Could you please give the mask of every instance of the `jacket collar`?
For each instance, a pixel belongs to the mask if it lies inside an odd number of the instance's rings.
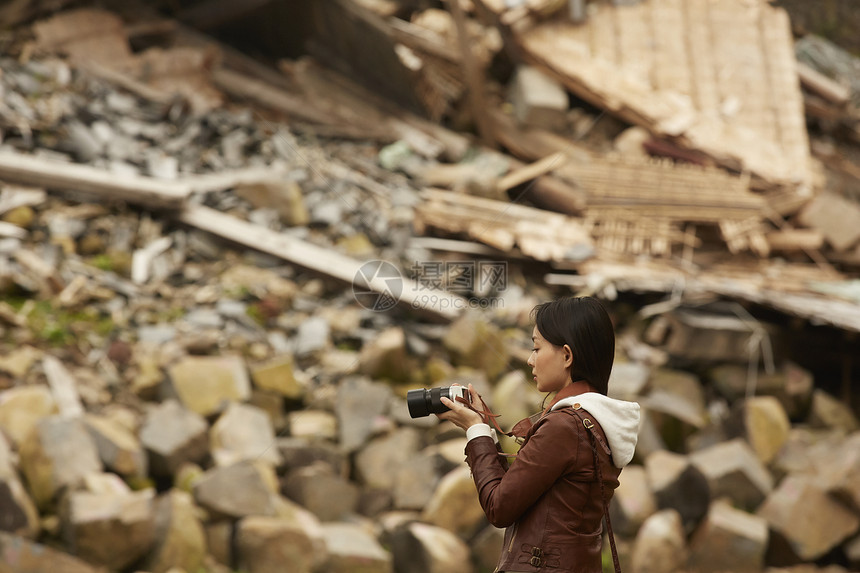
[[[579,380],[568,385],[561,389],[556,395],[544,411],[544,414],[551,410],[558,402],[566,398],[579,395],[588,392],[593,392],[594,390],[592,386],[587,382],[583,380]]]

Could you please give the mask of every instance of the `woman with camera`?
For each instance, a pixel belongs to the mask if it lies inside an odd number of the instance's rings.
[[[510,465],[500,450],[495,431],[489,427],[489,410],[470,384],[471,406],[442,397],[441,401],[450,410],[436,415],[467,431],[466,455],[484,512],[492,525],[506,528],[503,548],[496,570],[506,573],[548,571],[576,573],[602,573],[602,518],[606,516],[616,571],[620,571],[607,512],[621,469],[631,461],[637,440],[639,420],[639,404],[608,398],[608,381],[614,358],[615,338],[612,323],[605,309],[595,298],[563,298],[534,308],[533,350],[528,361],[538,390],[555,394],[545,410],[516,424],[510,434],[521,439],[520,449]]]

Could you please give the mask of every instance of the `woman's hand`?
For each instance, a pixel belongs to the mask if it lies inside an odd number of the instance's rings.
[[[482,416],[459,402],[453,401],[443,396],[440,400],[442,404],[449,408],[449,411],[435,415],[442,420],[449,420],[462,429],[466,430],[471,426],[477,424],[484,423]],[[469,384],[468,388],[471,398],[472,403],[479,409],[485,409],[483,402],[475,389]]]

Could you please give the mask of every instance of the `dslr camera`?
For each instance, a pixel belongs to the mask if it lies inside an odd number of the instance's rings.
[[[456,385],[453,386],[416,389],[407,391],[407,405],[410,416],[413,418],[425,417],[431,414],[439,414],[450,410],[448,407],[441,403],[441,398],[445,397],[455,401],[457,397],[462,397],[471,404],[471,396],[467,387]]]

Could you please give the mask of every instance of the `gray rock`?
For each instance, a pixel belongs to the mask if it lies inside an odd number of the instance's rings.
[[[819,487],[815,480],[805,476],[787,476],[768,497],[756,513],[766,520],[777,541],[773,546],[781,548],[782,552],[778,555],[769,555],[769,559],[773,559],[778,562],[812,561],[824,555],[857,532],[860,527],[860,517],[841,503],[835,500]]]
[[[791,425],[788,417],[781,403],[777,398],[770,396],[758,396],[736,402],[732,412],[725,424],[727,437],[742,437],[746,439],[759,459],[765,464],[770,463],[780,450],[787,439]]]
[[[381,378],[399,382],[407,381],[414,370],[414,364],[409,360],[406,347],[406,335],[401,327],[392,327],[382,331],[373,339],[362,347],[359,359],[359,370],[372,378],[377,379]]]
[[[474,482],[469,467],[465,466],[453,470],[444,476],[435,490],[431,499],[423,511],[421,518],[424,522],[444,528],[464,538],[469,538],[473,535],[488,522],[476,495]]]
[[[322,522],[339,520],[355,513],[358,505],[359,495],[358,487],[343,476],[336,473],[326,462],[317,463],[294,470],[286,474],[281,484],[284,493],[310,511]]]
[[[95,444],[80,419],[65,419],[55,416],[51,416],[40,421],[20,446],[20,463],[21,469],[28,482],[30,491],[38,507],[47,508],[61,488],[78,484],[88,474],[101,471],[102,467]]]
[[[260,461],[277,466],[280,462],[280,455],[275,442],[275,434],[269,416],[262,410],[251,405],[231,403],[210,429],[210,442],[212,455],[217,465],[227,466],[240,461]]]
[[[81,416],[83,412],[83,406],[77,388],[77,382],[60,360],[49,355],[43,358],[43,369],[60,415],[69,418]]]
[[[203,308],[196,308],[187,313],[183,318],[183,322],[187,323],[192,327],[201,329],[212,328],[216,329],[222,327],[224,322],[219,311]]]
[[[664,509],[652,515],[645,521],[636,537],[631,558],[631,573],[671,573],[680,570],[687,558],[686,539],[681,517],[676,510]]]
[[[287,353],[272,359],[267,362],[251,367],[251,375],[254,385],[259,389],[275,392],[291,399],[299,399],[303,397],[306,390],[305,385],[298,381],[294,372],[295,368],[292,356]]]
[[[171,341],[176,338],[177,331],[175,327],[169,324],[143,325],[137,329],[137,338],[139,342],[160,345]]]
[[[283,573],[285,564],[289,564],[291,573],[309,573],[319,570],[328,557],[324,535],[319,521],[310,513],[300,508],[285,504],[281,515],[268,517],[264,516],[251,516],[241,519],[237,525],[236,540],[237,559],[241,568],[249,573]]]
[[[740,506],[749,510],[754,510],[769,495],[773,488],[773,480],[767,469],[744,440],[737,438],[696,452],[690,456],[690,460],[708,480],[712,499],[724,496],[729,498]]]
[[[817,388],[813,393],[808,420],[809,424],[813,427],[836,429],[848,433],[852,432],[860,428],[860,424],[848,404],[840,401],[825,391]]]
[[[57,412],[57,407],[49,388],[43,385],[30,385],[14,387],[0,392],[0,428],[9,438],[13,445],[20,445],[36,426],[40,420]]]
[[[649,485],[654,493],[658,508],[675,510],[681,518],[686,532],[691,532],[707,512],[710,500],[710,489],[708,481],[704,474],[685,456],[666,451],[658,451],[649,455],[645,462],[645,467]]]
[[[327,321],[322,317],[316,316],[307,319],[299,325],[296,337],[295,353],[297,357],[305,357],[316,353],[323,350],[329,346],[330,342],[330,328]]]
[[[322,529],[329,556],[323,569],[329,573],[390,573],[394,572],[392,555],[382,547],[375,537],[369,534],[365,528],[360,525],[348,523],[323,523]]]
[[[472,573],[474,569],[471,558],[469,546],[455,534],[443,528],[419,522],[412,522],[394,530],[391,536],[391,544],[395,570],[404,573]]]
[[[507,369],[509,358],[507,345],[497,327],[473,313],[467,313],[450,325],[448,331],[443,340],[443,344],[453,357],[455,364],[462,365],[482,370],[491,381]]]
[[[740,573],[756,573],[762,570],[768,543],[768,523],[762,518],[734,508],[724,501],[717,501],[712,504],[708,513],[690,541],[688,567],[695,571],[728,571]]]
[[[610,397],[631,401],[635,400],[641,396],[651,375],[651,369],[648,365],[637,362],[620,362],[616,361],[612,368],[608,385]]]
[[[312,440],[308,438],[286,437],[277,438],[277,446],[283,461],[283,467],[288,471],[320,462],[327,464],[333,470],[334,474],[347,478],[349,474],[349,462],[347,454],[336,445]]]
[[[428,504],[442,476],[440,472],[443,461],[437,451],[427,447],[425,450],[412,456],[408,464],[402,465],[396,473],[393,494],[395,508],[420,510]]]
[[[135,562],[149,551],[154,540],[155,526],[153,506],[154,489],[133,492],[129,491],[122,492],[110,491],[102,492],[74,491],[69,494],[63,518],[63,537],[73,553],[92,563],[104,566],[112,570],[121,570]]]
[[[822,463],[810,464],[815,470],[819,477],[819,483],[823,488],[855,510],[860,511],[860,432],[855,432],[839,444]]]
[[[472,549],[472,553],[476,566],[479,571],[494,571],[504,548],[504,530],[490,525],[481,530],[470,543]]]
[[[651,390],[642,402],[649,410],[667,415],[695,428],[701,428],[705,426],[707,418],[703,388],[698,378],[692,374],[683,371],[661,368],[653,371],[650,382]],[[671,445],[677,441],[675,436],[666,435],[669,430],[664,428],[662,432],[665,438]]]
[[[254,515],[274,516],[276,512],[274,491],[277,486],[273,472],[265,466],[246,461],[229,466],[217,468],[207,471],[193,483],[193,493],[195,501],[203,507],[219,515],[236,518]]]
[[[525,373],[521,370],[514,370],[502,376],[492,390],[491,394],[481,392],[488,407],[500,416],[497,420],[503,429],[508,431],[519,421],[541,410],[540,406],[543,396],[526,377]]]
[[[99,457],[106,468],[126,477],[145,477],[148,472],[148,462],[147,453],[136,436],[127,428],[116,420],[98,415],[90,414],[83,419],[97,449]]]
[[[391,433],[372,440],[355,455],[355,469],[360,483],[375,488],[390,490],[394,487],[398,470],[408,464],[413,456],[421,449],[421,436],[417,430],[410,428],[401,428]]]
[[[648,517],[657,512],[657,504],[648,482],[646,471],[642,466],[630,465],[623,470],[619,479],[619,486],[615,491],[610,506],[610,516],[615,532],[626,537],[634,537],[641,526]]]
[[[389,387],[378,383],[370,382],[363,378],[353,377],[345,380],[338,386],[337,399],[335,405],[335,411],[338,420],[340,441],[341,447],[348,451],[353,451],[366,444],[376,430],[378,418],[386,414],[393,393]]]
[[[509,87],[509,98],[514,110],[514,115],[519,123],[548,130],[563,130],[568,124],[566,112],[569,106],[568,96],[563,86],[554,78],[549,76],[538,68],[526,65],[519,65],[516,70]]]
[[[35,543],[22,537],[0,532],[0,554],[3,558],[0,568],[4,573],[44,573],[48,571],[58,573],[103,573],[103,569],[90,564],[65,552],[60,551],[43,544]]]
[[[844,436],[840,430],[815,429],[804,427],[794,427],[790,430],[787,440],[780,451],[771,463],[771,467],[775,478],[780,479],[789,474],[816,474],[816,469],[832,463],[834,452],[838,452]]]
[[[188,493],[173,489],[160,496],[155,503],[155,525],[154,544],[145,561],[145,569],[153,573],[166,573],[175,568],[190,572],[198,571],[202,568],[207,551],[205,533],[192,498]]]
[[[4,436],[0,432],[0,509],[0,531],[35,539],[40,530],[39,515],[35,505],[24,487],[14,466],[12,451]]]
[[[333,442],[337,439],[338,431],[338,425],[336,416],[330,412],[322,410],[301,410],[288,413],[287,425],[290,435],[301,438],[306,438],[318,440],[328,440]]]
[[[157,476],[173,476],[182,464],[202,461],[209,453],[208,427],[205,420],[200,415],[182,407],[176,400],[166,400],[148,413],[140,432],[140,441],[149,454],[151,471]]]
[[[240,356],[224,355],[222,356],[187,356],[169,368],[169,373],[173,390],[180,401],[187,408],[203,416],[207,416],[223,411],[230,402],[247,400],[250,396],[251,390],[250,379],[243,360]]]

